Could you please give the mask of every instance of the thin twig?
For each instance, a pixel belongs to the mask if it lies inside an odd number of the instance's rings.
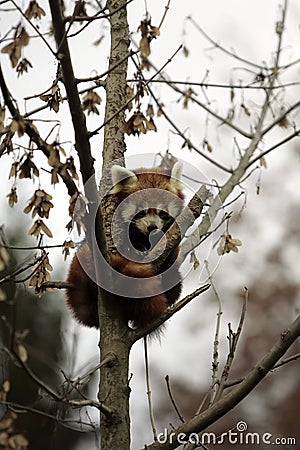
[[[281,141],[274,145],[268,149],[262,152],[256,157],[249,162],[247,166],[247,169],[266,155],[285,144],[294,138],[300,136],[300,129],[298,129]]]
[[[179,419],[183,424],[185,421],[178,408],[175,401],[171,390],[170,383],[169,375],[166,375],[165,379],[169,396],[169,397],[177,415]]]
[[[99,364],[98,364],[87,372],[77,378],[76,382],[81,383],[85,378],[89,378],[98,370],[102,367],[104,366],[108,366],[108,367],[115,362],[116,362],[117,358],[115,354],[111,352],[110,353],[106,355],[106,357],[102,360],[101,360]]]
[[[243,90],[263,90],[270,89],[274,90],[283,89],[290,87],[294,87],[300,85],[300,81],[290,82],[279,85],[272,86],[264,85],[255,85],[254,83],[250,84],[224,84],[220,83],[200,82],[189,81],[175,80],[169,80],[165,78],[160,78],[152,81],[150,83],[161,84],[169,84],[170,82],[174,85],[195,86],[205,89],[210,88],[230,89]],[[128,82],[133,83],[138,83],[140,80],[132,79],[128,79]],[[146,78],[145,81],[149,81]]]
[[[146,446],[147,450],[171,450],[178,447],[178,439],[183,435],[188,437],[192,433],[199,433],[205,429],[219,418],[224,416],[227,412],[231,410],[245,398],[266,376],[273,368],[274,366],[300,335],[300,315],[288,328],[281,333],[278,339],[273,346],[257,363],[240,384],[235,387],[221,399],[209,408],[178,427],[176,429],[172,429],[166,437],[167,443],[161,443],[155,442]]]
[[[70,418],[71,419],[60,417],[58,414],[54,415],[50,414],[45,411],[39,410],[30,406],[17,404],[17,403],[0,400],[0,404],[7,406],[11,410],[19,414],[26,412],[28,412],[43,416],[53,420],[61,425],[66,428],[76,431],[85,432],[82,426],[90,427],[95,430],[95,425],[92,423],[83,421],[80,417],[78,420]],[[67,424],[73,424],[71,423],[78,424],[78,427],[73,427]]]
[[[31,272],[29,276],[24,278],[25,279],[17,280],[14,278],[37,264],[42,262],[45,257],[45,255],[43,255],[32,261],[25,266],[18,269],[13,273],[11,273],[0,279],[0,285],[5,283],[8,282],[12,281],[15,283],[22,283],[29,279],[33,274],[34,272]],[[38,265],[35,270],[36,271],[39,267],[39,265]]]
[[[212,380],[210,398],[209,407],[213,404],[218,388],[217,383],[218,376],[219,360],[219,337],[221,321],[221,317],[223,313],[222,308],[222,304],[220,296],[216,288],[211,274],[209,268],[207,259],[204,262],[206,270],[208,274],[209,280],[210,283],[218,303],[218,308],[216,325],[214,341],[213,348],[212,374]]]
[[[243,58],[239,56],[235,53],[227,49],[211,38],[195,20],[190,16],[189,15],[186,19],[190,21],[199,32],[216,48],[220,50],[224,53],[234,58],[235,59],[240,61],[261,71],[265,71],[266,70],[265,66],[262,66],[256,63],[252,62],[247,59]],[[272,70],[270,67],[269,71],[271,72]]]
[[[192,293],[188,295],[178,302],[172,307],[168,309],[168,311],[159,318],[154,320],[148,324],[144,327],[130,332],[131,336],[132,344],[138,340],[146,336],[159,327],[171,317],[179,311],[194,299],[204,292],[209,289],[210,285],[206,284],[201,287],[197,289]]]
[[[297,353],[295,354],[282,360],[276,364],[274,366],[270,371],[272,372],[281,367],[293,361],[295,361],[299,359],[300,357],[300,353]],[[235,386],[235,385],[239,384],[244,381],[245,377],[244,377],[239,378],[239,379],[226,382],[224,386],[224,389]]]
[[[168,12],[171,1],[172,0],[168,0],[168,2],[166,6],[165,5],[165,10],[161,20],[158,26],[159,31],[160,30],[165,19]]]
[[[148,355],[147,340],[147,336],[145,336],[144,339],[144,350],[145,368],[146,382],[147,390],[148,408],[151,425],[153,434],[153,438],[156,443],[157,440],[157,434],[155,422],[153,413],[153,409],[151,393],[150,380],[149,366]]]
[[[231,368],[235,355],[237,346],[245,319],[246,312],[248,300],[248,290],[245,286],[244,291],[244,300],[239,323],[236,332],[233,332],[230,324],[228,325],[229,331],[228,339],[229,341],[229,350],[220,381],[217,391],[214,398],[213,404],[217,402],[222,396],[225,384],[228,378]]]
[[[97,128],[91,132],[89,132],[89,136],[93,136],[99,133],[100,130],[111,121],[125,109],[125,108],[140,94],[136,93],[129,98],[118,110],[103,123]],[[148,81],[148,83],[145,83],[145,86],[149,86],[148,85],[157,75],[161,73],[168,64],[172,62],[173,59],[180,50],[182,46],[181,44],[179,47],[173,54],[163,65]]]
[[[51,47],[50,45],[44,37],[42,33],[40,33],[39,29],[35,26],[33,22],[27,18],[23,11],[17,4],[14,0],[10,0],[26,21],[28,22],[38,35],[43,41],[53,55],[56,57],[56,53],[55,52]]]

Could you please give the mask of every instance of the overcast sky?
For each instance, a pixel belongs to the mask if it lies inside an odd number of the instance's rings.
[[[187,58],[180,52],[167,66],[164,72],[174,80],[198,82],[204,80],[211,83],[250,82],[255,78],[255,70],[214,48],[185,17],[190,16],[218,43],[242,57],[260,65],[270,65],[276,48],[275,22],[280,18],[280,2],[272,0],[197,0],[172,0],[159,37],[152,45],[151,61],[160,68],[182,43],[189,49],[191,55]],[[255,191],[259,173],[255,174],[247,185],[249,191],[246,215],[249,221],[248,226],[232,225],[243,243],[239,255],[229,255],[225,265],[221,263],[218,273],[224,289],[228,292],[248,284],[259,270],[253,249],[251,231],[255,229],[255,238],[263,249],[262,253],[266,252],[282,234],[284,225],[276,205],[299,201],[299,152],[290,150],[294,145],[277,150],[267,159],[268,169],[262,175],[262,192],[258,200]],[[204,296],[199,302],[173,319],[161,343],[153,343],[150,350],[153,366],[157,367],[162,377],[167,373],[197,385],[210,383],[211,346],[217,307],[205,304]],[[170,127],[163,118],[154,118],[158,128],[158,133],[151,132],[139,138],[127,138],[129,161],[130,167],[144,165],[143,153],[152,154],[148,159],[150,165],[153,154],[168,149],[186,161],[186,171],[192,166],[207,179],[217,178],[221,182],[227,177],[209,166],[201,157],[181,148],[182,140],[170,132]],[[56,63],[54,58],[42,42],[35,39],[25,52],[25,56],[32,62],[33,69],[19,79],[12,73],[7,55],[0,54],[1,62],[11,91],[16,98],[24,98],[39,93],[50,87],[55,75]],[[77,77],[87,77],[105,70],[107,62],[108,37],[98,48],[91,44],[98,38],[99,23],[88,28],[82,39],[71,40],[72,55]],[[141,345],[137,344],[133,350],[131,370],[136,374],[133,379],[132,406],[134,411],[133,424],[135,430],[139,430],[133,444],[134,449],[152,438],[147,422],[143,371],[141,367],[142,353]],[[167,88],[156,86],[156,93],[161,96],[169,111],[182,130],[189,129],[193,142],[200,146],[205,135],[206,115],[196,107],[183,112],[177,102],[180,96]],[[281,62],[286,64],[299,58],[299,29],[300,5],[297,0],[290,0]],[[234,133],[221,127],[214,121],[209,121],[209,134],[214,150],[212,155],[231,165],[237,161],[233,148]],[[139,36],[136,32],[140,21],[144,16],[146,3],[153,25],[157,26],[163,14],[166,1],[156,0],[134,0],[129,7],[129,19],[133,40],[138,43]],[[68,203],[64,187],[57,186],[53,197],[59,200],[60,206],[49,220],[49,225],[56,235],[56,242],[63,241],[67,235],[65,229],[68,218],[64,211]],[[206,95],[214,110],[226,115],[228,105],[229,91],[220,89],[207,90],[205,94],[195,87],[199,100],[205,101]],[[16,221],[31,193],[31,183],[20,179],[18,183],[20,201],[19,208],[12,212],[5,206],[1,206],[0,224],[9,222],[13,216]],[[62,120],[62,126],[55,129],[59,132],[67,152],[73,154],[73,135],[65,103],[60,114],[51,118]],[[0,190],[1,200],[9,191],[12,183],[5,178],[11,160],[1,158],[0,172],[1,176]],[[82,330],[82,348],[97,348],[97,332]],[[102,133],[92,139],[93,153],[98,156],[97,167],[100,170],[99,152],[102,142]],[[28,111],[41,104],[39,98],[27,101],[19,100],[20,109]],[[0,15],[1,35],[10,23],[15,23],[14,14]],[[282,81],[299,81],[299,64],[288,73],[284,74]],[[286,105],[290,105],[299,94],[299,86],[286,92]],[[88,117],[89,130],[95,128],[103,118],[102,104],[100,117]],[[279,129],[263,145],[267,148],[282,135]],[[252,98],[245,91],[245,102],[255,110],[257,97]],[[236,315],[236,309],[225,311],[224,325]],[[194,273],[184,291],[188,292],[199,280]],[[298,261],[291,261],[289,271],[294,277],[299,268]],[[242,265],[247,267],[247,272],[239,272],[239,277],[231,275]],[[34,118],[43,119],[48,116],[48,112],[37,113]],[[186,324],[193,320],[193,339]],[[246,118],[240,115],[239,120],[242,125],[246,125]],[[49,124],[38,123],[45,131],[49,129]],[[62,264],[62,257],[57,254],[52,257]],[[240,144],[243,149],[247,142],[239,137]],[[101,34],[108,28],[104,22]],[[45,179],[45,186],[50,189],[49,182]],[[261,226],[254,228],[259,219]],[[31,221],[27,218],[27,229]],[[98,90],[100,97],[105,94]],[[40,165],[45,164],[41,158]]]

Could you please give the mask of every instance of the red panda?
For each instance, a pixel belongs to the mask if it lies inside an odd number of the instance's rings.
[[[115,281],[118,286],[118,298],[126,319],[133,328],[141,328],[152,320],[161,316],[179,298],[181,291],[181,278],[177,261],[179,247],[172,250],[157,272],[151,262],[146,262],[146,257],[151,249],[172,224],[183,208],[184,196],[182,192],[180,179],[182,167],[181,163],[177,162],[170,173],[162,168],[138,169],[132,171],[119,166],[112,166],[111,171],[112,182],[113,186],[108,195],[113,195],[117,206],[115,219],[122,231],[120,242],[116,252],[109,252],[110,265],[118,273],[122,275],[121,279]],[[97,285],[87,274],[95,273],[91,254],[87,242],[79,247],[71,263],[66,282],[71,286],[66,292],[67,304],[73,312],[74,317],[81,323],[90,327],[99,327],[97,293]],[[142,279],[134,285],[134,299],[129,293],[130,280],[134,279]],[[86,270],[82,269],[81,262]]]

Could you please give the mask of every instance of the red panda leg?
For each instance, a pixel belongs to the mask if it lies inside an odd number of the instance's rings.
[[[160,280],[156,277],[151,264],[143,264],[128,260],[120,255],[111,252],[109,255],[112,267],[122,274],[128,277],[141,278],[143,279],[140,284],[138,283],[135,289],[136,298],[128,298],[126,295],[126,283],[124,283],[124,296],[120,297],[120,301],[123,306],[127,319],[132,322],[132,325],[136,328],[141,328],[150,322],[150,321],[163,315],[168,307],[168,302],[164,293],[156,294],[154,293],[161,290]]]
[[[159,317],[164,314],[167,309],[169,304],[173,303],[176,299],[170,300],[164,293],[154,294],[162,289],[160,280],[156,277],[151,264],[144,264],[131,261],[118,254],[110,253],[109,255],[112,267],[117,271],[122,274],[129,277],[128,281],[130,284],[130,277],[141,278],[141,282],[135,290],[136,298],[130,298],[126,296],[126,282],[119,285],[118,289],[124,289],[124,296],[118,296],[120,301],[120,306],[123,310],[126,318],[136,329],[144,326],[152,320]],[[94,274],[94,268],[91,253],[87,244],[83,244],[77,251],[71,263],[66,282],[72,286],[66,291],[67,303],[72,311],[75,318],[81,323],[90,327],[99,327],[97,295],[98,293],[97,286],[82,268],[80,260],[89,273]]]
[[[83,262],[85,267],[88,268],[89,273],[94,273],[94,270],[92,258],[90,250],[87,244],[83,244],[76,252],[71,263],[66,281],[73,287],[67,289],[66,295],[67,299],[67,304],[72,311],[74,317],[81,323],[87,326],[99,328],[97,295],[98,295],[97,285],[92,280],[83,269],[78,259]]]

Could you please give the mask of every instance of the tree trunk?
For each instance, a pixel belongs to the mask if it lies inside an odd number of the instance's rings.
[[[105,365],[100,369],[99,401],[103,401],[107,407],[113,411],[113,415],[108,417],[101,413],[100,424],[100,434],[101,450],[121,449],[125,450],[130,448],[129,388],[128,383],[128,367],[130,347],[127,324],[121,314],[118,302],[114,295],[101,292],[101,301],[99,301],[100,345],[100,352],[102,361],[109,355],[113,355],[113,362]],[[121,129],[124,123],[124,112],[128,59],[129,36],[126,5],[124,7],[124,0],[108,0],[107,5],[110,14],[111,34],[111,45],[109,65],[109,72],[106,79],[106,104],[103,154],[103,165],[104,169],[116,159],[121,158],[121,162],[126,149],[124,135]],[[114,246],[112,241],[110,229],[111,217],[115,208],[109,203],[109,199],[105,199],[102,205],[105,222],[105,229],[107,245],[107,249],[111,250]],[[106,188],[109,171],[103,170],[102,188]]]

